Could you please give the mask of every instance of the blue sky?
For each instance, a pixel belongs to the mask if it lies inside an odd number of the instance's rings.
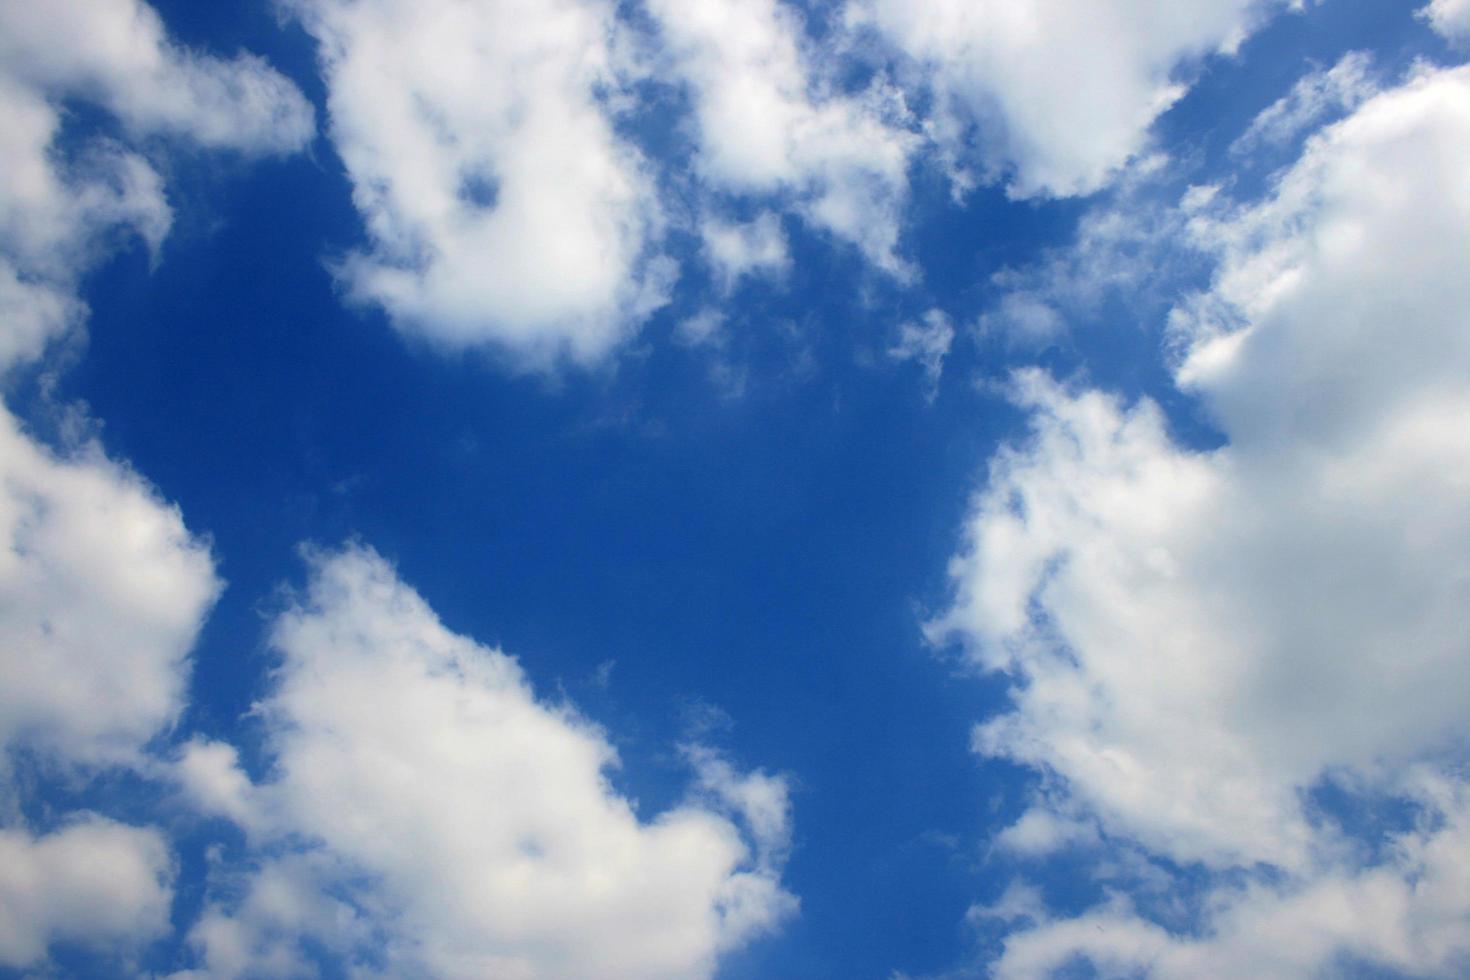
[[[1462,976],[1470,965],[1470,799],[1463,706],[1470,695],[1470,276],[1470,6],[1460,0],[1085,2],[335,0],[0,3],[0,534],[0,976],[794,978]]]

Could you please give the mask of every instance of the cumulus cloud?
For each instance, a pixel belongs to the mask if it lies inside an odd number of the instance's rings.
[[[1463,44],[1470,43],[1470,0],[1432,0],[1422,11],[1436,31],[1451,41]]]
[[[257,707],[274,761],[268,781],[252,785],[233,769],[229,751],[195,743],[186,755],[182,778],[195,798],[243,822],[255,844],[260,866],[233,884],[234,900],[216,897],[191,936],[209,976],[257,975],[301,957],[304,938],[324,943],[367,968],[444,977],[708,977],[720,954],[774,928],[795,911],[795,901],[778,882],[789,839],[789,804],[784,780],[761,773],[743,774],[706,749],[689,750],[697,780],[689,801],[647,821],[607,781],[617,756],[603,733],[571,709],[538,700],[515,659],[450,632],[381,557],[363,547],[313,556],[310,589],[273,627],[274,645],[282,658],[273,689]],[[286,841],[316,842],[302,851]]]
[[[53,338],[66,334],[82,317],[83,305],[73,297],[45,283],[21,279],[12,265],[0,258],[0,321],[7,327],[0,335],[0,374],[9,366],[36,361]]]
[[[11,780],[16,753],[52,772],[85,776],[113,766],[150,768],[144,747],[176,721],[185,705],[189,651],[220,587],[207,544],[188,532],[178,512],[130,468],[108,458],[94,441],[57,453],[35,442],[7,409],[0,405],[0,800],[0,963],[21,967],[42,961],[51,942],[66,941],[96,947],[123,957],[167,929],[174,867],[159,832],[124,826],[97,814],[80,814],[60,829],[34,837],[21,817],[24,790]]]
[[[1098,839],[1095,829],[1085,822],[1066,816],[1045,805],[1037,805],[1027,810],[1013,823],[996,836],[994,845],[1008,852],[1030,857],[1045,855],[1073,846],[1097,845]]]
[[[331,135],[354,187],[354,201],[366,224],[372,247],[343,261],[338,270],[351,297],[383,308],[399,328],[451,348],[490,344],[540,367],[564,355],[588,361],[604,353],[664,300],[671,275],[669,263],[653,254],[662,218],[649,173],[638,152],[615,133],[612,102],[630,80],[614,3],[597,0],[508,0],[471,4],[448,0],[291,0],[287,5],[317,39],[328,92]]]
[[[180,515],[129,469],[106,458],[93,443],[60,458],[31,441],[8,412],[0,412],[0,538],[6,545],[0,553],[0,744],[23,742],[63,759],[96,764],[130,761],[150,737],[173,720],[182,707],[188,651],[219,587],[206,546],[188,534]]]
[[[689,86],[695,107],[698,168],[707,182],[731,193],[787,196],[806,221],[858,246],[871,261],[896,274],[907,275],[911,270],[896,256],[909,155],[917,142],[905,127],[907,114],[897,92],[879,81],[856,95],[840,92],[824,73],[831,65],[810,51],[797,11],[778,0],[652,0],[649,4],[676,75]]]
[[[167,845],[157,831],[126,826],[93,814],[84,814],[60,828],[38,838],[21,831],[0,828],[0,965],[23,969],[43,959],[50,944],[64,939],[127,958],[145,943],[167,931],[174,871]]]
[[[896,0],[861,0],[853,6],[853,18],[871,25],[937,98],[931,131],[962,171],[977,164],[985,178],[1003,177],[1014,197],[1063,196],[1091,193],[1104,185],[1133,157],[1146,150],[1151,123],[1188,90],[1180,74],[1206,55],[1231,52],[1278,3],[1267,0],[1196,0],[1190,2],[1055,0],[958,0],[918,4]],[[970,143],[977,145],[979,160],[971,159]]]
[[[1305,975],[1329,966],[1337,955],[1365,957],[1403,970],[1452,973],[1469,953],[1465,786],[1452,772],[1466,741],[1470,566],[1470,383],[1470,282],[1462,268],[1470,247],[1470,68],[1421,72],[1316,135],[1262,203],[1195,216],[1189,232],[1221,262],[1210,289],[1178,307],[1172,321],[1179,385],[1198,396],[1229,442],[1208,452],[1179,445],[1152,401],[1127,405],[1102,392],[1070,389],[1033,370],[1016,376],[1015,399],[1032,412],[1032,438],[997,455],[953,566],[957,601],[930,631],[963,639],[978,664],[1016,676],[1015,709],[977,728],[976,749],[1036,767],[1066,789],[1065,806],[1082,808],[1110,832],[1168,860],[1216,870],[1194,939],[1173,932],[1119,900],[1082,918],[1055,921],[1009,939],[1001,974],[1034,977],[1081,954],[1105,970],[1185,977],[1231,962],[1239,975]],[[1346,786],[1354,807],[1396,798],[1421,817],[1387,841],[1387,857],[1364,859],[1363,842],[1307,801],[1326,782]]]

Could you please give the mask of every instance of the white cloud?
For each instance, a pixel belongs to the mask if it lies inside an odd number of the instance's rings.
[[[1052,919],[1036,903],[1018,908],[976,909],[980,916],[1016,911],[1031,918],[1031,926],[1010,936],[990,974],[1000,980],[1019,980],[1052,975],[1082,956],[1107,976],[1145,975],[1165,980],[1212,976],[1279,978],[1284,979],[1345,974],[1347,962],[1369,963],[1423,977],[1459,977],[1470,963],[1470,889],[1466,888],[1470,859],[1470,803],[1465,786],[1420,773],[1416,794],[1427,809],[1422,825],[1397,837],[1385,862],[1367,867],[1327,867],[1308,878],[1278,888],[1257,883],[1218,887],[1210,894],[1211,916],[1200,936],[1176,935],[1143,918],[1120,895],[1079,917]]]
[[[927,395],[931,400],[936,396],[945,358],[949,353],[954,337],[954,328],[949,318],[943,311],[935,309],[926,312],[921,322],[904,323],[900,327],[898,340],[887,352],[890,359],[897,361],[914,361],[922,367],[925,374]]]
[[[706,347],[722,350],[727,344],[726,320],[723,314],[711,308],[706,308],[681,321],[675,328],[675,336],[680,343],[690,347]]]
[[[0,374],[13,365],[32,362],[40,357],[51,340],[68,332],[72,325],[80,321],[84,312],[83,304],[64,292],[40,282],[21,280],[10,263],[0,258],[0,321],[7,327],[0,335]]]
[[[1422,14],[1428,18],[1434,29],[1446,38],[1455,43],[1470,43],[1470,0],[1433,0],[1422,10]]]
[[[38,838],[15,830],[0,829],[0,965],[23,969],[43,959],[51,942],[67,940],[125,957],[167,930],[174,872],[166,843],[156,831],[125,826],[92,814],[83,814],[59,829]]]
[[[4,74],[50,96],[91,100],[112,113],[134,135],[164,134],[186,138],[204,147],[256,153],[292,153],[302,148],[314,134],[312,108],[295,86],[257,57],[245,53],[226,60],[171,45],[156,11],[139,0],[50,0],[44,3],[4,0],[0,4],[0,59]]]
[[[896,92],[879,82],[854,96],[838,92],[822,72],[829,67],[808,49],[797,12],[778,0],[650,0],[649,8],[656,19],[676,73],[689,85],[695,106],[699,171],[709,183],[735,194],[788,194],[805,220],[857,245],[873,263],[903,277],[912,271],[896,256],[903,206],[907,193],[906,170],[915,139],[902,125],[907,114]]]
[[[538,367],[565,355],[588,361],[605,353],[663,300],[671,273],[668,263],[651,254],[662,221],[650,178],[638,153],[615,134],[605,90],[617,94],[628,79],[628,67],[620,59],[615,4],[601,0],[509,0],[472,4],[448,0],[292,0],[288,5],[317,39],[328,89],[331,134],[348,172],[372,244],[369,251],[351,256],[339,270],[354,298],[383,307],[398,327],[448,347],[493,344]]]
[[[987,178],[1006,177],[1009,192],[1017,197],[1087,194],[1102,187],[1133,157],[1146,150],[1151,123],[1188,89],[1179,76],[1191,63],[1216,52],[1230,52],[1277,3],[1266,0],[1131,0],[1101,4],[1087,0],[949,0],[920,4],[896,0],[858,0],[853,18],[871,23],[933,90],[940,101],[931,131],[962,168],[970,165],[968,143],[978,139],[979,164]]]
[[[1066,322],[1045,293],[1022,287],[1011,289],[1003,293],[996,307],[981,316],[979,326],[983,334],[1003,337],[1012,345],[1028,347],[1041,347],[1060,336],[1065,331]],[[1007,282],[1010,277],[1000,273],[994,281]]]
[[[1151,401],[1129,407],[1097,391],[1071,392],[1033,371],[1017,376],[1015,397],[1032,412],[1033,440],[1000,452],[969,521],[966,547],[952,565],[958,598],[931,631],[964,638],[979,664],[1015,674],[1015,710],[978,728],[976,747],[1047,771],[1066,789],[1065,805],[1094,815],[1108,832],[1175,861],[1242,873],[1265,862],[1278,874],[1235,887],[1215,878],[1203,917],[1204,941],[1185,940],[1118,905],[1012,937],[1004,960],[1011,976],[1036,976],[1080,953],[1108,971],[1151,967],[1158,976],[1188,976],[1237,962],[1230,975],[1302,976],[1327,967],[1338,953],[1378,959],[1401,969],[1451,974],[1469,953],[1465,789],[1431,760],[1460,757],[1467,731],[1470,558],[1470,279],[1463,271],[1470,244],[1470,69],[1423,71],[1315,136],[1262,204],[1192,218],[1197,243],[1221,256],[1212,288],[1175,311],[1179,385],[1198,395],[1229,442],[1210,452],[1178,446]],[[1389,857],[1364,862],[1350,834],[1307,810],[1303,795],[1323,780],[1346,781],[1358,806],[1380,793],[1418,805],[1423,823],[1392,841]],[[1393,775],[1418,765],[1417,785]]]
[[[29,440],[10,413],[0,410],[0,641],[0,746],[21,742],[62,759],[85,763],[130,762],[148,739],[173,720],[183,705],[187,653],[219,587],[206,546],[189,535],[176,508],[166,505],[134,472],[106,458],[94,443],[82,446],[61,459]]]
[[[212,852],[208,888],[213,899],[187,933],[187,944],[206,967],[172,973],[168,980],[233,980],[238,977],[291,979],[318,975],[301,940],[308,935],[317,949],[346,963],[354,949],[372,942],[372,923],[367,914],[323,888],[325,881],[348,880],[349,875],[333,857],[320,851],[308,854],[284,854],[265,858],[249,869],[228,865],[218,850]],[[229,896],[228,909],[220,901],[221,892]],[[371,970],[365,967],[356,975],[373,976]]]
[[[706,750],[690,750],[699,792],[686,803],[647,822],[610,786],[605,772],[617,759],[604,734],[568,708],[538,701],[515,660],[450,632],[375,552],[352,548],[313,558],[309,595],[277,620],[273,639],[282,659],[273,691],[258,707],[274,757],[272,780],[247,791],[224,754],[195,745],[187,757],[193,792],[223,814],[251,814],[245,825],[266,855],[287,839],[319,842],[317,847],[285,859],[269,859],[245,884],[240,902],[215,901],[194,936],[210,975],[231,976],[263,968],[250,951],[288,962],[302,932],[386,962],[387,972],[452,977],[690,977],[710,975],[719,954],[774,928],[796,909],[778,881],[789,837],[789,805],[783,780],[760,773],[742,775]],[[386,944],[366,951],[360,945],[369,930]],[[262,892],[268,876],[295,883]]]
[[[0,408],[0,534],[7,545],[0,557],[0,744],[23,742],[60,761],[94,764],[132,761],[147,740],[172,721],[181,707],[187,653],[219,587],[206,546],[189,536],[176,509],[164,504],[143,480],[88,441],[59,456],[34,441],[8,411]],[[96,3],[0,4],[0,100],[7,122],[0,130],[0,166],[8,176],[0,188],[0,304],[9,327],[0,349],[0,371],[41,358],[48,342],[83,322],[86,308],[73,294],[79,279],[110,244],[109,232],[126,227],[156,251],[172,221],[159,176],[142,156],[112,141],[95,142],[69,161],[56,149],[62,99],[82,99],[102,105],[138,134],[163,133],[254,152],[277,152],[298,145],[309,135],[311,112],[295,88],[251,57],[225,61],[182,51],[169,44],[152,9],[124,0]]]
[[[781,276],[789,269],[791,262],[786,238],[778,216],[771,212],[764,212],[751,221],[732,223],[713,218],[706,218],[700,226],[704,255],[726,295],[733,291],[743,277],[758,274]]]
[[[1160,175],[1169,173],[1168,161],[1157,156],[1138,161],[1119,177],[1111,194],[1081,215],[1072,238],[1065,246],[1045,249],[1039,259],[1025,267],[1003,267],[989,278],[997,297],[978,320],[979,334],[1018,350],[1036,350],[1062,339],[1069,330],[1113,320],[1115,304],[1141,320],[1163,313],[1177,297],[1178,285],[1198,273],[1205,262],[1199,246],[1189,235],[1190,223],[1209,213],[1220,189],[1209,185],[1190,187],[1176,207],[1157,202]]]
[[[1098,844],[1096,829],[1086,823],[1063,815],[1044,805],[1030,807],[1012,824],[996,835],[995,845],[1004,850],[1030,858],[1050,854],[1068,847]]]
[[[1351,111],[1380,89],[1372,74],[1371,56],[1364,52],[1349,52],[1330,69],[1313,71],[1297,81],[1290,92],[1260,112],[1243,134],[1231,144],[1230,153],[1238,157],[1247,157],[1265,148],[1280,148],[1305,131],[1320,124],[1330,115]]]
[[[58,0],[46,3],[0,0],[0,110],[6,119],[0,133],[0,300],[9,322],[18,325],[0,344],[0,371],[40,355],[47,342],[81,321],[82,306],[68,297],[119,228],[136,234],[155,254],[173,220],[158,173],[142,154],[113,140],[95,139],[68,156],[57,145],[64,105],[75,100],[94,104],[118,118],[130,140],[159,135],[214,149],[230,149],[249,154],[279,154],[301,149],[314,133],[313,111],[295,86],[255,57],[244,54],[225,60],[179,48],[168,41],[156,12],[136,0]]]
[[[62,828],[36,838],[17,815],[24,790],[11,779],[11,752],[23,752],[50,770],[87,775],[108,766],[147,766],[145,744],[175,722],[185,703],[189,651],[219,588],[207,547],[188,533],[176,508],[164,504],[141,478],[88,442],[60,457],[29,439],[9,412],[0,406],[0,754],[0,944],[0,963],[25,967],[40,962],[53,942],[81,943],[126,958],[135,948],[167,931],[174,872],[166,843],[156,830],[123,826],[99,815],[77,814]]]
[[[19,83],[0,70],[0,106],[8,122],[0,130],[0,165],[7,177],[0,185],[0,281],[7,312],[18,325],[4,343],[0,370],[40,356],[49,341],[81,321],[82,308],[72,297],[77,281],[109,243],[109,233],[121,228],[135,234],[155,253],[171,225],[172,215],[163,195],[161,179],[146,159],[112,142],[95,142],[69,166],[60,165],[54,144],[61,125],[60,110],[39,91]]]

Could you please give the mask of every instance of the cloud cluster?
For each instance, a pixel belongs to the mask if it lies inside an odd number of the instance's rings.
[[[214,854],[207,907],[187,932],[204,976],[309,976],[323,951],[370,973],[479,977],[685,977],[711,974],[719,955],[782,923],[796,908],[779,880],[790,835],[785,782],[762,773],[740,774],[713,753],[690,749],[694,780],[686,803],[647,821],[607,781],[616,756],[604,735],[570,709],[537,701],[514,660],[449,633],[379,557],[361,548],[315,558],[310,596],[275,623],[282,664],[260,713],[274,765],[265,784],[251,782],[230,745],[192,741],[171,764],[157,754],[186,705],[189,652],[221,586],[208,547],[142,478],[86,437],[50,449],[0,407],[0,886],[0,965],[26,969],[44,961],[53,943],[88,945],[128,973],[147,944],[168,934],[177,869],[166,834],[91,811],[48,813],[42,825],[23,817],[36,803],[13,777],[21,765],[79,784],[110,770],[182,785],[189,810],[237,823],[251,842],[245,862]],[[314,4],[299,11],[322,40],[333,85],[333,130],[350,165],[383,153],[382,166],[423,165],[381,188],[375,253],[348,264],[360,290],[393,279],[384,248],[435,257],[417,296],[482,314],[508,302],[514,323],[538,303],[574,354],[591,354],[618,334],[626,284],[649,223],[641,166],[600,111],[600,84],[614,77],[607,11],[588,5],[474,12],[462,4],[412,12],[423,45],[460,41],[430,55],[400,23],[408,7]],[[130,0],[0,5],[3,42],[0,217],[0,371],[37,363],[57,339],[85,324],[81,278],[125,236],[157,253],[173,219],[155,157],[175,142],[261,155],[298,149],[312,134],[312,110],[288,81],[248,55],[225,61],[170,45],[153,10]],[[77,100],[102,108],[121,124],[122,139],[63,140],[66,107]],[[374,83],[373,43],[404,58],[386,80],[395,104]],[[479,261],[492,245],[516,266],[488,287]],[[444,214],[439,179],[452,182],[459,218]],[[448,238],[416,240],[403,215]],[[770,265],[770,249],[761,245],[746,266]],[[42,43],[61,34],[79,39],[72,47]],[[489,86],[472,84],[484,70],[500,71]]]
[[[248,830],[259,855],[259,867],[229,885],[235,900],[217,898],[191,934],[210,977],[289,974],[308,940],[322,943],[371,972],[452,977],[639,978],[708,976],[719,954],[779,925],[796,907],[778,881],[790,831],[785,782],[762,773],[741,774],[708,750],[691,749],[698,790],[686,803],[647,821],[607,781],[616,754],[602,733],[570,709],[538,700],[514,658],[447,631],[424,602],[372,550],[353,547],[313,557],[308,595],[276,621],[272,635],[281,660],[272,691],[258,706],[274,761],[269,779],[252,785],[236,767],[231,749],[194,742],[181,761],[180,778],[200,806],[236,820]],[[303,851],[287,841],[315,841]]]
[[[84,778],[110,767],[146,766],[146,744],[176,721],[184,705],[188,653],[220,586],[207,545],[187,531],[179,513],[127,466],[108,458],[95,440],[73,438],[59,451],[36,440],[6,406],[0,410],[0,802],[0,964],[22,968],[43,959],[51,942],[68,941],[110,950],[125,958],[167,929],[174,868],[163,834],[88,812],[52,815],[53,825],[38,833],[22,815],[24,802],[14,777],[17,758],[51,773]],[[126,233],[156,253],[172,222],[159,172],[139,145],[150,138],[258,156],[298,150],[313,134],[313,111],[293,85],[253,56],[220,59],[171,45],[154,10],[134,0],[59,0],[49,3],[0,2],[0,258],[0,374],[40,360],[55,340],[82,327],[86,311],[76,294],[82,276]],[[66,109],[79,102],[94,105],[117,120],[123,136],[75,145],[62,139]]]
[[[1097,191],[1147,145],[1150,125],[1188,89],[1180,74],[1206,55],[1230,52],[1278,3],[1267,0],[1223,0],[1092,2],[1088,0],[949,0],[920,4],[894,0],[860,0],[853,6],[853,18],[872,25],[935,96],[930,130],[961,170],[978,165],[985,179],[1003,177],[1013,197],[1068,196]]]
[[[606,355],[667,300],[679,267],[667,250],[666,228],[696,226],[713,277],[728,291],[747,271],[780,271],[788,261],[781,212],[855,247],[872,265],[908,282],[919,274],[900,250],[911,167],[936,151],[962,189],[983,180],[1003,180],[1015,197],[1077,195],[1099,190],[1148,149],[1152,122],[1187,90],[1187,75],[1205,56],[1230,51],[1283,1],[1094,4],[1068,0],[912,4],[863,0],[839,8],[829,23],[785,0],[654,0],[630,8],[601,0],[408,3],[404,0],[288,0],[286,5],[318,39],[335,141],[371,243],[339,263],[340,278],[352,299],[384,309],[397,327],[448,348],[492,346],[523,366],[544,369],[566,358],[588,364]],[[649,135],[648,114],[672,111],[671,133],[688,138],[696,180],[690,185],[634,148]],[[880,71],[868,57],[869,36],[881,39]]]
[[[1421,71],[1315,136],[1262,203],[1191,220],[1196,243],[1221,257],[1212,287],[1174,311],[1178,384],[1198,396],[1229,442],[1210,452],[1181,447],[1149,400],[1129,407],[1102,392],[1070,390],[1033,371],[1016,376],[1015,398],[1032,412],[1033,439],[1001,451],[969,522],[966,548],[955,559],[956,604],[930,630],[963,638],[978,663],[1016,676],[1015,709],[976,730],[976,749],[1036,767],[1061,788],[1060,811],[1083,810],[1110,833],[1178,864],[1232,872],[1214,884],[1197,940],[1172,932],[1118,900],[1082,918],[1040,923],[1008,939],[1001,974],[1032,977],[1082,954],[1106,970],[1196,976],[1202,964],[1239,963],[1241,975],[1305,975],[1347,954],[1414,971],[1446,972],[1470,954],[1466,788],[1442,760],[1461,758],[1467,736],[1470,545],[1470,435],[1462,421],[1470,415],[1470,282],[1462,268],[1470,247],[1470,68]],[[1308,802],[1324,783],[1345,787],[1353,808],[1396,799],[1420,817],[1387,841],[1387,857],[1364,861],[1364,841]],[[1269,940],[1290,927],[1314,936],[1312,943]]]

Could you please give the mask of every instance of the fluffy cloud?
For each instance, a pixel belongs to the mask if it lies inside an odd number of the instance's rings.
[[[38,838],[20,831],[0,829],[0,965],[21,968],[42,960],[50,942],[70,940],[124,957],[167,930],[173,870],[166,843],[156,831],[125,826],[89,813],[59,829]]]
[[[339,271],[353,298],[383,307],[397,326],[446,346],[494,345],[538,366],[565,355],[588,361],[605,352],[664,298],[670,272],[651,252],[662,219],[643,160],[613,129],[613,97],[627,83],[629,66],[622,59],[615,5],[601,0],[507,0],[470,4],[450,0],[292,0],[288,5],[317,39],[329,93],[332,138],[344,163],[372,243],[370,250],[347,258]]]
[[[1462,43],[1470,43],[1470,0],[1433,0],[1422,10],[1436,31],[1453,42]]]
[[[206,546],[189,535],[176,508],[165,505],[141,479],[88,443],[62,459],[29,440],[9,413],[0,411],[0,566],[0,745],[21,742],[68,760],[90,763],[126,762],[181,710],[186,673],[184,660],[219,587]]]
[[[733,193],[790,195],[805,220],[857,245],[875,264],[904,275],[908,270],[896,255],[909,154],[916,141],[902,126],[906,113],[896,93],[878,83],[856,96],[839,93],[821,73],[830,66],[809,52],[797,11],[776,0],[651,0],[649,7],[658,24],[675,73],[689,85],[695,106],[699,170],[709,183]]]
[[[950,0],[921,4],[895,0],[860,0],[854,7],[854,18],[871,23],[933,91],[939,101],[932,132],[962,167],[969,163],[967,146],[974,138],[986,177],[1006,176],[1010,193],[1016,197],[1081,195],[1101,188],[1129,159],[1146,148],[1150,124],[1186,91],[1178,75],[1191,62],[1217,52],[1231,52],[1275,3],[1270,0],[1132,0],[1098,4],[1087,0]]]
[[[1197,243],[1221,256],[1212,288],[1175,311],[1178,383],[1201,399],[1229,443],[1209,452],[1180,447],[1151,401],[1129,407],[1097,391],[1073,392],[1032,371],[1016,377],[1015,398],[1032,412],[1033,438],[998,455],[953,567],[958,598],[931,631],[964,638],[978,663],[1016,676],[1015,709],[976,730],[976,748],[1042,769],[1111,833],[1179,863],[1238,872],[1269,864],[1275,876],[1213,886],[1199,941],[1182,939],[1118,902],[1084,918],[1048,923],[1010,939],[1002,973],[1030,977],[1083,954],[1106,970],[1197,976],[1201,963],[1241,963],[1238,974],[1292,976],[1323,968],[1338,954],[1372,958],[1402,969],[1450,972],[1469,953],[1465,789],[1433,760],[1459,757],[1467,731],[1470,558],[1470,337],[1464,256],[1470,253],[1470,69],[1424,71],[1317,135],[1263,203],[1190,221]],[[1391,839],[1388,857],[1363,863],[1360,840],[1306,803],[1309,791],[1328,781],[1347,787],[1355,808],[1385,795],[1418,810],[1420,822]],[[1312,942],[1262,940],[1290,926]],[[1417,766],[1415,782],[1392,775]]]
[[[538,701],[514,659],[450,632],[375,552],[352,548],[314,558],[309,593],[275,623],[274,643],[282,658],[274,689],[258,707],[275,761],[270,781],[253,786],[234,770],[228,750],[196,743],[185,756],[181,776],[195,800],[242,821],[258,845],[262,866],[234,886],[236,901],[216,901],[192,935],[210,976],[256,975],[300,957],[302,934],[388,973],[464,977],[687,977],[710,975],[719,954],[775,927],[796,908],[778,880],[789,837],[789,806],[784,781],[764,774],[740,774],[708,751],[690,750],[698,779],[689,801],[647,822],[609,785],[605,772],[617,759],[603,734],[570,709]],[[287,839],[319,842],[305,852],[277,853]]]
[[[139,0],[53,0],[45,3],[5,0],[0,5],[0,62],[6,75],[51,95],[86,99],[110,111],[133,135],[163,134],[182,137],[206,147],[256,153],[293,153],[310,140],[314,130],[312,109],[294,85],[255,56],[242,54],[228,60],[192,52],[169,43],[157,12]]]
[[[156,12],[136,0],[25,2],[0,1],[0,106],[7,122],[0,133],[0,243],[0,307],[13,327],[0,345],[0,370],[39,356],[46,342],[80,321],[81,307],[68,296],[117,228],[133,232],[155,252],[172,223],[160,176],[142,154],[113,140],[96,140],[64,155],[56,140],[62,128],[62,106],[71,99],[94,104],[117,118],[129,138],[163,136],[214,149],[228,149],[252,155],[287,153],[301,148],[314,133],[313,111],[296,87],[257,58],[243,54],[227,60],[185,50],[169,42]]]
[[[22,280],[12,265],[0,258],[0,321],[7,327],[0,335],[0,373],[12,365],[31,362],[39,358],[52,338],[65,334],[82,317],[83,305],[65,292],[40,282]]]
[[[8,122],[0,130],[0,168],[7,176],[0,184],[0,303],[7,317],[7,330],[0,347],[0,371],[39,357],[50,341],[82,322],[84,309],[73,296],[77,282],[118,229],[133,233],[155,252],[173,221],[158,174],[143,157],[112,142],[95,142],[66,167],[59,164],[55,142],[61,127],[60,111],[44,92],[21,83],[0,68],[0,102]]]

